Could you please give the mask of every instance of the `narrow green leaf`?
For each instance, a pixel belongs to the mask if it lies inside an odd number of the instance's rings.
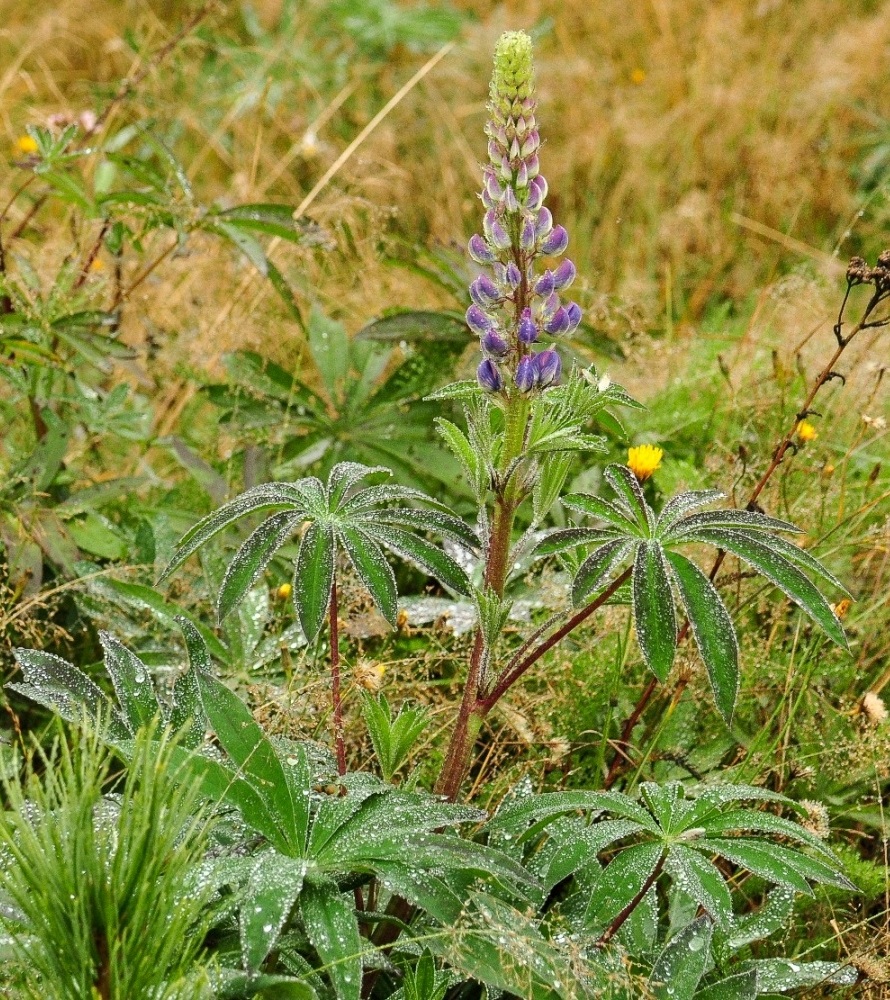
[[[729,976],[717,983],[700,990],[695,994],[695,1000],[755,1000],[758,995],[757,975],[754,969],[737,974]]]
[[[480,549],[480,542],[475,532],[459,518],[440,510],[423,510],[408,508],[388,508],[380,510],[372,511],[361,514],[362,518],[377,523],[388,524],[414,531],[418,530],[431,531],[453,538],[474,550]]]
[[[165,579],[193,553],[215,535],[228,526],[248,514],[272,507],[284,507],[293,508],[297,506],[293,492],[285,489],[286,484],[269,483],[252,488],[226,504],[194,525],[180,540],[171,560],[159,578],[159,582]]]
[[[688,540],[705,542],[731,552],[750,564],[780,589],[795,603],[834,641],[845,649],[849,649],[842,626],[826,600],[816,586],[791,562],[772,545],[773,538],[765,534],[756,538],[749,534],[723,529],[700,529],[688,535]]]
[[[174,682],[172,704],[169,721],[172,727],[181,733],[182,746],[188,749],[194,749],[202,744],[208,725],[201,701],[198,680],[199,672],[210,673],[212,668],[209,651],[201,634],[191,621],[181,615],[176,621],[183,633],[189,659],[189,668]]]
[[[620,537],[614,528],[581,527],[552,530],[534,546],[533,553],[539,556],[561,553],[584,544],[607,542]]]
[[[623,534],[627,534],[637,537],[641,537],[640,527],[629,514],[610,501],[594,495],[582,494],[570,494],[562,498],[562,503],[569,508],[610,523],[616,527]]]
[[[705,824],[708,835],[743,832],[771,833],[779,837],[788,838],[804,844],[820,852],[829,862],[838,863],[834,853],[826,843],[815,834],[796,823],[768,811],[751,809],[736,809],[713,817],[707,820]]]
[[[645,843],[622,849],[594,882],[586,908],[585,925],[591,934],[597,935],[603,932],[633,900],[656,869],[663,857],[665,847],[660,843]]]
[[[397,613],[397,593],[395,575],[381,549],[368,534],[356,528],[340,525],[337,530],[338,536],[357,574],[369,592],[376,606],[390,625],[395,628]]]
[[[512,834],[521,833],[529,824],[577,811],[596,813],[607,812],[633,820],[658,837],[662,833],[648,812],[630,797],[617,792],[589,791],[572,791],[568,792],[551,792],[515,798],[503,804],[489,821],[488,826],[495,831],[503,830]],[[519,836],[519,842],[526,838]]]
[[[671,530],[671,534],[682,535],[701,528],[721,528],[772,533],[778,531],[800,533],[801,529],[789,522],[767,516],[759,512],[742,509],[723,509],[696,513],[686,517],[676,523]]]
[[[626,466],[618,464],[613,464],[606,467],[604,471],[604,477],[632,513],[644,536],[652,537],[655,527],[655,517],[645,498],[639,481],[632,471]]]
[[[366,529],[376,540],[401,557],[416,564],[453,592],[466,597],[471,593],[471,586],[466,573],[459,564],[440,548],[416,535],[388,525],[366,523]]]
[[[738,644],[732,620],[716,589],[704,573],[693,563],[681,554],[668,551],[666,555],[671,567],[698,648],[706,667],[717,707],[727,724],[731,721],[739,686]]]
[[[670,499],[662,508],[657,518],[656,525],[656,537],[662,537],[669,531],[678,518],[697,508],[714,503],[724,498],[725,494],[716,490],[699,490],[682,493]]]
[[[328,477],[327,491],[328,505],[331,511],[338,509],[353,487],[363,479],[371,475],[384,473],[391,476],[392,472],[384,466],[369,466],[354,462],[338,462],[331,470]]]
[[[354,908],[341,894],[336,884],[330,880],[306,882],[300,898],[300,905],[305,929],[309,940],[318,953],[332,982],[338,1000],[360,1000],[362,980],[362,944]]]
[[[320,633],[329,605],[334,573],[335,547],[333,531],[330,525],[317,522],[310,523],[301,541],[294,574],[293,595],[301,626],[308,642],[312,642]]]
[[[108,632],[100,631],[99,636],[104,652],[104,663],[114,686],[117,696],[130,729],[135,734],[138,729],[151,723],[162,715],[161,710],[148,669],[137,656],[125,647]]]
[[[575,606],[579,605],[592,595],[601,591],[615,574],[618,568],[631,553],[637,543],[634,539],[619,538],[608,542],[594,550],[584,561],[579,568],[572,585],[572,599]]]
[[[460,463],[475,496],[479,501],[484,497],[488,484],[488,477],[483,459],[473,447],[465,434],[455,424],[439,416],[435,421],[438,430]]]
[[[218,619],[221,623],[241,601],[263,572],[275,553],[286,541],[302,520],[303,514],[284,511],[272,515],[254,531],[242,545],[228,566],[220,588],[217,604]]]
[[[691,1000],[710,961],[710,945],[712,934],[712,926],[708,917],[700,917],[685,927],[669,942],[654,964],[648,984],[653,996],[659,1000]]]
[[[646,664],[661,682],[665,681],[675,658],[677,639],[677,628],[673,596],[663,549],[659,542],[644,542],[638,546],[634,564],[632,583],[634,620],[637,638]]]
[[[302,848],[299,837],[302,817],[293,800],[290,785],[274,748],[241,699],[225,685],[210,675],[202,673],[197,678],[204,712],[221,745],[233,762],[258,793],[269,802],[278,826],[291,849],[297,851]]]
[[[672,878],[676,887],[696,901],[722,928],[730,929],[732,922],[732,900],[723,878],[717,868],[699,854],[684,845],[675,843],[669,849],[664,869]]]
[[[279,937],[290,911],[301,892],[307,863],[303,860],[290,858],[270,850],[258,859],[250,876],[240,905],[239,924],[243,965],[252,972],[257,972]]]
[[[760,876],[812,896],[807,879],[849,890],[855,890],[855,886],[834,867],[821,860],[804,855],[799,852],[777,844],[741,837],[728,838],[716,837],[708,837],[690,841],[689,846],[702,851],[712,851]]]

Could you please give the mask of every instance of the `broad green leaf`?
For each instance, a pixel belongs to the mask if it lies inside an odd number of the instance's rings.
[[[838,862],[833,853],[825,841],[800,825],[768,811],[749,809],[738,809],[709,818],[705,824],[708,835],[732,832],[743,832],[772,833],[778,837],[787,838],[803,843],[825,855],[830,862]]]
[[[833,985],[855,985],[859,980],[859,971],[855,966],[826,961],[807,962],[790,959],[766,959],[743,962],[743,967],[756,973],[759,993],[772,993],[810,987],[827,987]]]
[[[335,882],[329,880],[306,882],[300,898],[300,905],[305,930],[309,940],[318,953],[331,980],[338,1000],[360,1000],[362,980],[362,943],[353,906],[340,892]]]
[[[664,845],[660,843],[645,843],[622,849],[594,881],[586,908],[585,925],[592,934],[600,935],[618,917],[640,892],[661,861],[664,854]]]
[[[689,532],[704,528],[720,528],[773,533],[777,531],[800,533],[801,529],[789,522],[771,517],[758,512],[741,509],[722,509],[696,513],[677,521],[670,530],[670,535],[682,536]]]
[[[672,877],[675,887],[684,892],[697,902],[716,922],[720,926],[728,929],[731,925],[732,917],[732,900],[723,878],[716,867],[696,852],[681,844],[675,842],[669,849],[664,870]]]
[[[592,863],[603,850],[620,840],[645,830],[640,824],[628,819],[606,820],[590,823],[574,818],[561,817],[547,827],[547,836],[539,850],[528,859],[527,865],[549,891],[570,875]]]
[[[242,956],[245,967],[252,972],[258,971],[270,950],[274,947],[292,907],[300,894],[307,865],[306,861],[285,856],[269,850],[258,858],[250,875],[240,905],[239,922]]]
[[[286,541],[302,520],[303,514],[284,511],[272,515],[257,528],[242,545],[228,566],[220,588],[217,604],[217,613],[220,623],[238,605],[263,572],[275,553]]]
[[[660,1000],[691,1000],[710,961],[710,943],[712,935],[712,926],[708,917],[701,917],[683,928],[667,945],[654,964],[648,984],[653,996]]]
[[[749,944],[766,938],[785,927],[792,915],[796,893],[787,887],[779,886],[768,892],[765,900],[757,910],[744,914],[737,918],[735,927],[725,943],[729,952],[735,952]]]
[[[650,832],[658,836],[661,832],[648,812],[630,797],[617,792],[591,791],[570,791],[566,792],[550,792],[516,798],[502,805],[488,823],[489,828],[516,833],[525,830],[528,825],[569,813],[581,811],[595,813],[608,812],[637,822]],[[526,838],[520,836],[519,843]]]
[[[845,649],[849,649],[843,629],[827,601],[815,585],[791,562],[771,545],[772,539],[767,535],[756,538],[741,532],[722,529],[700,529],[688,536],[688,540],[705,542],[731,552],[750,564],[780,589],[810,617],[834,641]]]
[[[275,750],[240,698],[221,682],[207,674],[200,673],[197,678],[204,712],[220,743],[246,780],[270,803],[278,825],[292,850],[301,850],[302,842],[299,833],[305,822],[293,800],[290,785]]]
[[[666,552],[698,648],[707,669],[717,707],[727,724],[731,721],[739,686],[738,644],[732,620],[716,589],[707,577],[695,564],[679,553]]]
[[[137,656],[125,647],[108,632],[102,631],[98,634],[104,651],[104,665],[110,676],[126,720],[132,733],[161,717],[161,710],[148,669]]]
[[[395,575],[381,549],[368,534],[356,528],[341,524],[337,530],[338,536],[357,574],[369,592],[375,604],[390,625],[395,628],[397,613],[397,595]]]
[[[313,308],[309,318],[308,331],[308,338],[310,350],[330,399],[334,401],[340,398],[350,368],[351,354],[350,339],[344,327],[339,323],[327,317],[318,308]]]
[[[466,597],[471,593],[471,586],[466,573],[459,564],[446,553],[435,545],[409,532],[388,525],[367,523],[366,529],[376,540],[403,558],[416,564],[450,590]]]
[[[558,499],[562,490],[573,462],[573,456],[569,454],[556,454],[547,457],[541,462],[540,471],[533,490],[533,508],[535,525],[543,522],[549,512]]]
[[[334,574],[335,548],[333,529],[328,525],[313,521],[308,527],[301,541],[294,573],[293,596],[302,629],[308,641],[312,642],[320,632],[329,606]]]
[[[634,623],[638,642],[646,664],[661,682],[665,681],[675,658],[677,639],[677,628],[673,597],[663,550],[659,542],[644,542],[638,546],[634,564],[632,583]]]
[[[599,593],[615,574],[618,568],[631,553],[635,545],[639,543],[632,539],[620,538],[608,542],[594,550],[584,561],[579,568],[572,585],[572,603],[577,606],[594,594]]]

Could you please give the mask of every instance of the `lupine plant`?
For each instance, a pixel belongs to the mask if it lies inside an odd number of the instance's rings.
[[[763,963],[744,949],[782,926],[794,893],[811,893],[813,884],[853,889],[827,843],[781,812],[802,812],[790,799],[762,788],[720,783],[645,783],[624,793],[598,789],[538,795],[519,784],[490,818],[458,800],[474,761],[477,737],[492,709],[544,656],[606,604],[628,605],[643,660],[659,682],[664,682],[689,631],[708,673],[718,713],[732,726],[741,666],[734,625],[715,583],[694,561],[703,545],[739,557],[837,644],[847,645],[841,623],[817,585],[845,589],[814,557],[785,537],[798,529],[761,511],[711,509],[722,494],[702,490],[675,496],[655,510],[633,467],[612,464],[603,471],[613,497],[563,492],[573,464],[606,451],[605,439],[591,430],[620,427],[612,411],[639,405],[604,373],[562,363],[559,345],[582,321],[579,304],[562,298],[575,277],[566,230],[552,219],[541,164],[531,40],[523,32],[508,32],[498,42],[490,91],[482,230],[469,240],[469,255],[480,271],[470,285],[466,324],[480,342],[476,378],[451,384],[429,398],[458,401],[464,426],[441,417],[437,426],[462,468],[478,509],[473,525],[416,488],[379,481],[388,470],[347,461],[335,463],[326,477],[255,486],[190,528],[174,552],[165,576],[245,518],[249,523],[220,587],[217,608],[221,621],[258,586],[273,558],[292,554],[295,616],[308,644],[330,663],[334,756],[312,744],[269,738],[238,697],[214,676],[208,646],[193,623],[182,621],[191,663],[166,706],[154,693],[145,664],[109,636],[103,641],[116,702],[67,663],[43,652],[21,651],[25,693],[76,722],[83,713],[110,719],[109,739],[126,758],[140,729],[156,716],[185,731],[179,756],[231,825],[197,875],[229,908],[219,927],[226,997],[251,996],[276,985],[299,997],[402,998],[510,995],[537,999],[586,997],[745,998],[819,982],[850,983],[850,971],[832,963]],[[461,697],[433,793],[395,785],[397,772],[428,720],[419,709],[393,716],[387,700],[366,701],[364,713],[384,779],[349,770],[340,674],[339,581],[350,568],[390,626],[398,623],[397,579],[390,558],[418,567],[448,592],[472,599],[477,613]],[[570,603],[517,638],[506,630],[515,574],[555,557],[570,574]],[[776,888],[750,913],[735,912],[733,888],[750,878]],[[560,504],[562,526],[547,523]],[[564,524],[578,513],[589,522]]]

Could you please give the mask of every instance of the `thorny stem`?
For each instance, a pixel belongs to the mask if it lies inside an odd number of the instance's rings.
[[[793,439],[799,424],[810,413],[814,400],[825,384],[838,376],[834,368],[847,347],[861,330],[882,324],[869,322],[874,309],[886,296],[877,288],[867,304],[859,321],[847,336],[843,336],[843,319],[852,284],[849,280],[833,331],[838,344],[831,358],[817,377],[795,417],[794,421],[781,439],[774,451],[771,462],[753,489],[746,503],[747,510],[753,508],[762,492],[782,463],[788,451],[793,445]],[[633,730],[647,707],[658,687],[657,679],[653,677],[647,684],[631,714],[626,721],[619,739],[604,782],[605,789],[611,789],[620,774]],[[709,580],[714,581],[726,557],[726,550],[719,550],[709,573]],[[687,618],[678,634],[678,644],[686,639],[690,630],[690,623]],[[679,681],[674,693],[675,698],[684,690],[689,681],[684,678]]]
[[[333,723],[338,771],[339,776],[345,775],[347,769],[343,723],[340,666],[339,640],[338,602],[336,579],[333,580],[331,588],[329,606],[329,627],[332,691]]]

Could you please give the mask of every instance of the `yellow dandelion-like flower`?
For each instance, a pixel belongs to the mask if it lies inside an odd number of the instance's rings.
[[[796,434],[801,442],[808,442],[813,440],[818,437],[818,433],[813,425],[805,419],[797,423]]]
[[[636,67],[631,70],[630,77],[630,83],[638,86],[643,84],[646,80],[647,76],[646,71],[640,67]]]
[[[283,583],[276,589],[276,596],[278,599],[283,601],[288,599],[292,593],[292,585],[289,583]]]
[[[25,134],[17,138],[15,145],[16,152],[22,155],[29,155],[38,152],[38,145],[35,139],[30,135]]]
[[[660,466],[664,453],[662,448],[649,444],[629,448],[627,464],[640,482],[647,480]]]

